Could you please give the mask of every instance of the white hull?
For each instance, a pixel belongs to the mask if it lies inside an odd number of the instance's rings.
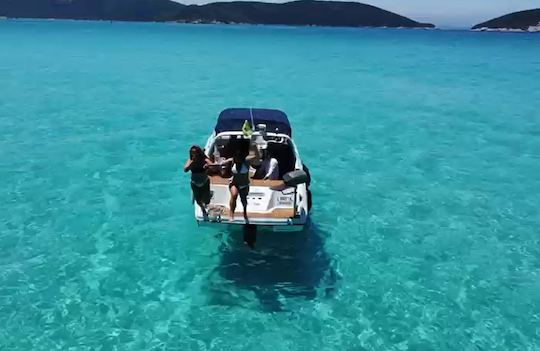
[[[282,185],[276,185],[279,181],[253,181],[248,194],[247,209],[247,223],[252,224],[266,226],[299,226],[300,231],[308,219],[308,196],[305,184],[301,184],[297,188],[285,187]],[[208,221],[221,224],[247,224],[243,214],[244,208],[238,198],[234,218],[235,219],[231,219],[229,208],[230,193],[226,178],[222,181],[213,177],[211,185],[212,198],[209,207],[209,217],[205,218],[200,207],[195,204],[195,217],[198,222],[203,222]],[[295,196],[296,198],[296,211],[295,208]]]
[[[227,225],[231,224],[242,225],[247,223],[262,226],[270,226],[278,230],[302,230],[309,219],[310,196],[307,184],[300,184],[295,187],[286,186],[282,180],[251,180],[247,204],[247,222],[244,217],[243,208],[239,197],[237,201],[234,219],[230,215],[229,203],[230,199],[229,179],[213,176],[211,180],[211,190],[212,196],[208,209],[209,215],[205,218],[201,209],[198,205],[194,204],[195,218],[199,224],[204,223]],[[294,169],[300,170],[304,167],[292,140],[287,135],[275,134],[276,137],[285,138],[294,151],[295,160]],[[216,139],[230,134],[241,136],[239,132],[232,132],[216,135],[212,134],[209,138],[205,148],[206,152],[214,149]]]

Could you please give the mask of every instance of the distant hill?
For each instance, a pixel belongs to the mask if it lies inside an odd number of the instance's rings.
[[[245,2],[241,1],[212,3],[204,5],[184,5],[168,0],[0,0],[0,16],[15,18],[42,18],[141,21],[173,21],[199,23],[238,23],[261,24],[300,25],[358,27],[406,27],[410,28],[421,27],[433,28],[432,24],[420,23],[408,18],[373,6],[355,2],[300,0],[281,4],[258,2]]]
[[[539,26],[540,20],[540,9],[535,9],[531,10],[523,11],[513,13],[500,17],[475,25],[472,29],[490,28],[493,29],[516,29],[527,30],[531,27]]]
[[[168,0],[0,0],[0,16],[15,18],[44,18],[67,19],[106,20],[145,21],[161,21],[174,20],[179,14],[184,5]]]
[[[267,24],[302,25],[358,27],[362,26],[375,27],[435,27],[431,24],[424,24],[382,9],[373,6],[355,2],[325,1],[299,0],[280,4],[257,2],[220,2],[197,6],[187,6],[181,13],[181,20],[194,21],[236,23]]]

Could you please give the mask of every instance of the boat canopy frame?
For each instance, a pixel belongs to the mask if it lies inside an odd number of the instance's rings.
[[[221,138],[226,139],[231,137],[235,137],[239,139],[249,140],[251,138],[238,131],[225,131],[219,133],[213,132],[208,139],[205,144],[204,151],[207,156],[211,156],[211,152],[215,145],[216,140]],[[281,138],[288,143],[291,147],[294,155],[297,161],[297,163],[299,160],[302,165],[300,154],[293,139],[289,135],[281,133],[266,133],[270,137],[274,137]],[[259,135],[259,132],[255,132],[254,135]]]

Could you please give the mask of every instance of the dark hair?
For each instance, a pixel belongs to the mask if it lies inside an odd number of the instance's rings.
[[[196,146],[198,145],[194,145],[190,147],[189,153],[189,157],[192,159],[196,158],[197,157],[204,157],[204,153],[200,146]]]
[[[233,158],[236,163],[237,158],[242,160],[243,161],[245,160],[248,154],[242,150],[240,149],[236,149],[233,154]]]

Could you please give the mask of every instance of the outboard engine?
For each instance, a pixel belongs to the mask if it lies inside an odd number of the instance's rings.
[[[308,174],[303,170],[294,170],[283,175],[283,180],[285,185],[287,186],[296,187],[297,185],[307,183],[309,179]]]

